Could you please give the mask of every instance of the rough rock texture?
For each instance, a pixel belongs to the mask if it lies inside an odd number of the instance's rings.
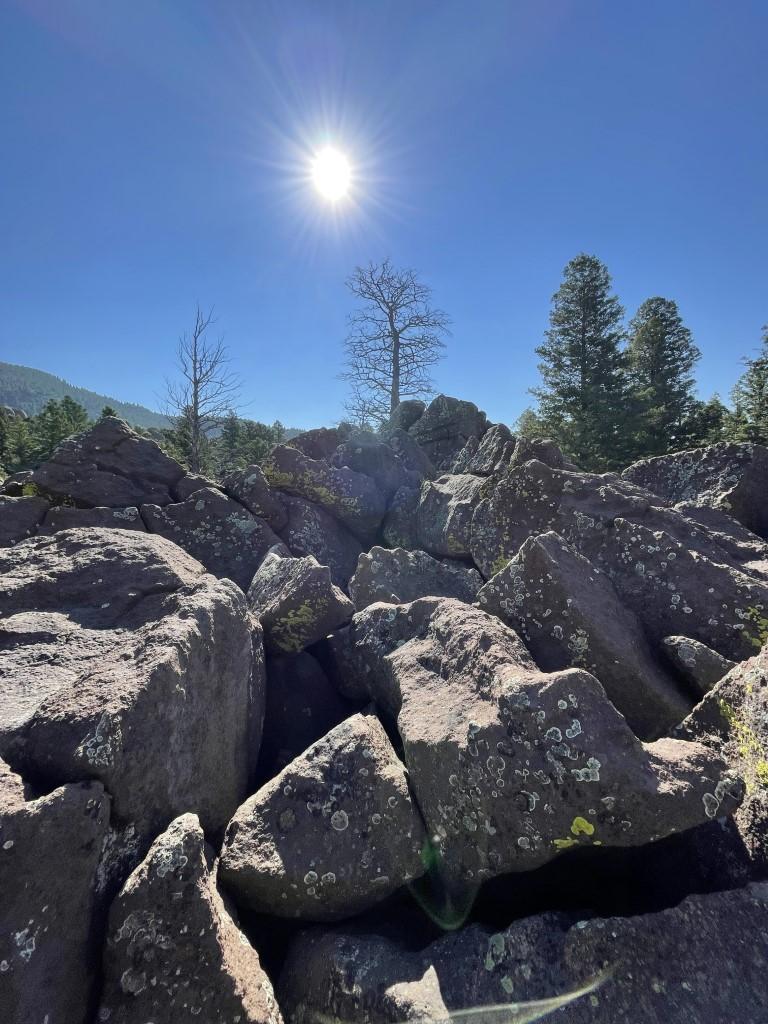
[[[109,932],[104,959],[104,986],[98,1020],[124,1024],[141,1024],[199,1020],[208,1024],[279,1024],[281,1019],[269,980],[260,965],[259,957],[227,911],[211,874],[212,852],[206,849],[203,832],[196,815],[186,814],[176,819],[153,843],[145,860],[136,868],[113,903],[109,917]]]
[[[155,442],[137,434],[122,420],[107,416],[85,431],[62,442],[49,460],[33,471],[30,479],[43,495],[57,501],[66,499],[80,507],[121,507],[138,506],[144,502],[162,506],[175,501],[174,487],[186,472],[178,463],[163,452]]]
[[[444,475],[433,481],[426,481],[422,486],[419,502],[416,512],[416,534],[420,546],[433,555],[455,557],[469,557],[471,546],[471,529],[474,510],[480,500],[483,478],[467,474],[459,475]]]
[[[409,430],[423,414],[426,408],[425,402],[414,399],[408,399],[400,402],[396,407],[390,418],[388,425],[390,429],[396,429]]]
[[[424,596],[438,596],[453,597],[469,603],[474,601],[483,582],[479,572],[458,562],[440,561],[422,551],[409,551],[402,548],[388,549],[376,546],[368,552],[360,555],[356,571],[350,582],[350,595],[358,611],[378,601],[393,604],[407,603]]]
[[[375,534],[386,511],[384,496],[372,478],[347,468],[338,468],[323,461],[311,459],[296,449],[286,445],[276,445],[262,464],[265,477],[274,488],[316,503],[324,508],[360,538],[369,539]]]
[[[753,532],[763,537],[768,537],[768,449],[759,444],[724,442],[706,447],[640,461],[627,468],[622,477],[674,502],[688,501],[720,509],[728,513]]]
[[[720,547],[724,549],[732,559],[744,564],[745,571],[749,571],[749,563],[761,562],[768,563],[768,543],[743,525],[722,509],[689,501],[675,503],[675,509],[699,525],[704,527]],[[764,565],[761,572],[767,572]]]
[[[261,519],[277,532],[284,528],[288,521],[288,515],[279,495],[270,488],[260,467],[255,464],[229,474],[224,480],[222,486],[225,492],[240,503],[254,515]]]
[[[99,782],[65,785],[38,799],[0,759],[0,1020],[9,1024],[37,1024],[46,1019],[52,1022],[82,1022],[90,1008],[95,980],[94,918],[98,905],[98,865],[109,822],[109,800]]]
[[[418,952],[380,935],[316,928],[303,932],[293,943],[277,986],[285,1017],[296,1024],[308,1024],[327,1019],[385,1024],[411,1020],[445,1021],[454,1012],[513,1003],[544,1002],[506,1011],[505,1018],[523,1022],[550,1017],[573,1024],[723,1024],[763,1024],[768,1003],[768,887],[764,882],[741,891],[689,897],[673,909],[627,918],[576,919],[562,913],[546,913],[514,922],[505,931],[493,932],[477,924],[445,936]],[[500,1020],[499,1011],[478,1015],[480,1020]]]
[[[214,575],[233,580],[243,591],[247,590],[255,573],[269,549],[280,544],[280,539],[264,521],[253,515],[241,505],[215,489],[198,490],[183,502],[169,505],[163,508],[156,505],[141,505],[141,515],[149,531],[167,538],[186,550]]]
[[[346,438],[347,432],[336,427],[330,428],[321,427],[306,431],[297,435],[284,443],[296,449],[309,458],[314,460],[329,459],[337,448]]]
[[[412,789],[426,822],[439,872],[448,884],[461,891],[495,875],[539,867],[564,850],[582,844],[636,846],[734,811],[744,790],[738,779],[728,774],[721,758],[700,744],[664,739],[645,746],[636,738],[594,677],[578,668],[545,675],[537,669],[517,635],[493,616],[455,600],[425,598],[405,606],[374,605],[354,616],[350,629],[353,671],[345,687],[349,696],[369,696],[396,718]]]
[[[417,469],[408,468],[405,458],[400,457],[390,445],[382,443],[376,436],[372,438],[356,438],[341,444],[331,458],[331,464],[338,468],[347,468],[370,477],[375,483],[387,504],[401,487],[418,488],[425,474]]]
[[[715,685],[677,730],[677,735],[703,743],[725,757],[746,782],[746,796],[735,816],[735,822],[756,868],[763,877],[768,870],[768,645],[758,655],[734,667],[726,676]]]
[[[227,828],[220,866],[221,881],[231,889],[237,902],[281,916],[328,921],[345,917],[371,906],[423,872],[421,856],[426,836],[417,810],[411,800],[404,770],[376,716],[359,713],[337,726],[242,805]]]
[[[733,667],[735,663],[723,657],[702,643],[684,636],[670,636],[663,639],[663,649],[672,664],[689,685],[694,693],[703,696]]]
[[[133,531],[83,529],[32,539],[0,552],[0,754],[19,772],[48,786],[91,778],[100,780],[112,796],[114,813],[122,824],[130,823],[138,836],[151,838],[181,811],[196,810],[208,829],[222,828],[242,798],[258,752],[264,693],[264,674],[256,675],[245,597],[232,583],[205,576],[203,567],[182,550],[164,539]]]
[[[0,494],[0,547],[7,547],[35,534],[37,527],[43,520],[49,507],[48,501],[43,498],[34,496],[26,496],[14,497]]]
[[[667,732],[688,714],[693,702],[654,659],[636,616],[623,607],[608,577],[569,547],[557,533],[550,532],[525,541],[517,555],[478,592],[480,607],[496,615],[519,633],[541,669],[551,672],[571,666],[585,669],[597,677],[611,700],[641,739],[654,739]]]
[[[384,543],[391,547],[400,547],[411,550],[418,547],[418,540],[416,526],[416,512],[420,499],[420,489],[402,488],[394,495],[382,526],[382,536]]]
[[[332,583],[330,571],[327,566],[321,566],[314,557],[286,558],[273,551],[265,559],[256,573],[248,590],[248,603],[263,627],[266,647],[270,650],[285,653],[295,653],[316,642],[350,620],[355,607],[342,591]]]
[[[418,443],[412,435],[403,429],[389,429],[386,434],[387,443],[408,469],[414,471],[422,478],[432,479],[439,474],[426,452]]]
[[[358,539],[322,507],[306,500],[288,495],[280,495],[288,516],[287,525],[280,531],[280,535],[294,556],[300,557],[310,555],[314,556],[320,564],[329,567],[333,584],[345,590],[356,566],[362,547]]]
[[[496,424],[488,428],[481,441],[476,437],[471,437],[457,456],[451,468],[452,473],[467,473],[484,476],[494,475],[503,472],[509,465],[518,442],[518,440],[504,424]]]
[[[121,508],[96,507],[92,508],[79,508],[68,506],[60,506],[49,509],[37,532],[41,535],[49,535],[64,530],[76,528],[95,527],[112,528],[145,531],[145,526],[136,506]]]
[[[176,501],[179,502],[184,501],[198,490],[217,487],[216,482],[199,474],[186,473],[174,486],[173,490]]]
[[[480,411],[473,403],[441,395],[438,395],[428,406],[420,417],[410,426],[409,431],[419,444],[426,452],[433,464],[439,469],[447,470],[470,437],[482,438],[489,425],[485,413]]]
[[[510,466],[519,465],[527,461],[535,460],[554,469],[566,469],[572,471],[577,471],[576,465],[566,459],[561,449],[553,439],[520,437],[510,460]]]

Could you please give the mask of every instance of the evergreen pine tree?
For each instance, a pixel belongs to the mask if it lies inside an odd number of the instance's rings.
[[[746,368],[733,390],[732,394],[736,424],[735,433],[736,439],[768,445],[768,324],[763,329],[762,348],[756,358],[744,360]]]

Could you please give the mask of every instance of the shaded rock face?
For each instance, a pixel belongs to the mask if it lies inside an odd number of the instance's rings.
[[[409,430],[423,414],[426,409],[426,405],[423,401],[411,399],[400,402],[393,412],[388,425],[390,429],[395,430],[396,429]]]
[[[297,557],[313,555],[321,565],[329,566],[333,583],[342,589],[346,589],[354,572],[362,546],[357,538],[338,522],[323,508],[306,500],[288,495],[280,495],[288,516],[287,525],[281,530],[280,535],[293,555]]]
[[[44,519],[49,508],[49,503],[44,498],[33,496],[22,496],[16,497],[4,495],[0,495],[0,547],[10,546],[34,534],[38,526]]]
[[[689,501],[675,503],[675,509],[705,529],[719,546],[734,560],[745,564],[745,571],[751,571],[750,563],[768,563],[768,543],[743,525],[722,509]],[[767,567],[763,566],[761,571],[765,573]]]
[[[91,527],[111,528],[146,531],[137,507],[119,508],[96,507],[86,509],[64,506],[59,506],[49,510],[37,532],[41,535],[48,535],[68,529]]]
[[[401,488],[394,495],[382,526],[382,538],[385,544],[392,548],[401,547],[409,550],[418,548],[418,539],[416,527],[416,512],[420,499],[420,489]]]
[[[50,1021],[83,1021],[91,1009],[96,979],[95,918],[99,902],[99,862],[109,823],[109,800],[99,782],[65,785],[37,799],[4,762],[0,761],[0,980],[0,1019],[11,1024],[38,1024],[48,1016]]]
[[[104,961],[104,987],[98,1020],[127,1024],[144,1024],[151,1020],[161,1022],[199,1020],[219,1024],[240,1021],[244,1024],[280,1024],[281,1019],[270,983],[261,967],[258,955],[228,913],[211,874],[212,851],[206,849],[203,832],[196,815],[186,814],[176,819],[154,842],[142,864],[132,873],[112,905]]]
[[[624,478],[664,497],[671,502],[690,502],[719,509],[731,515],[751,531],[763,537],[768,537],[768,450],[759,444],[722,442],[714,445],[636,462],[622,473]]]
[[[494,614],[519,632],[539,667],[547,672],[572,667],[584,668],[598,678],[612,703],[626,718],[633,730],[643,739],[656,739],[681,721],[691,709],[692,702],[654,658],[636,616],[623,607],[609,578],[566,544],[558,534],[551,532],[527,540],[515,557],[478,592],[480,607]]]
[[[420,952],[380,935],[320,929],[305,930],[292,944],[278,984],[278,994],[288,1020],[304,1024],[327,1018],[383,1024],[409,1020],[443,1020],[458,1011],[502,1004],[543,1001],[521,1009],[520,1021],[538,1019],[565,1005],[553,1018],[567,1020],[569,1024],[615,1024],[622,1019],[635,1024],[721,1024],[725,1021],[762,1024],[768,999],[768,976],[764,968],[767,956],[768,891],[764,883],[741,891],[689,897],[672,909],[636,917],[577,920],[564,914],[548,913],[521,920],[498,932],[476,925],[438,939]],[[728,965],[727,970],[706,970],[704,964]],[[605,980],[593,987],[606,971]]]
[[[350,593],[356,609],[360,610],[376,602],[395,604],[408,603],[424,596],[439,596],[452,597],[470,603],[474,601],[483,581],[478,571],[457,562],[440,561],[421,551],[408,551],[402,548],[388,549],[376,546],[360,556],[355,574],[350,581]]]
[[[426,823],[438,869],[448,886],[461,892],[501,873],[529,870],[582,843],[633,847],[734,811],[743,793],[739,780],[727,773],[723,759],[699,744],[665,739],[645,746],[635,736],[594,677],[577,668],[545,675],[538,670],[516,634],[490,615],[453,599],[427,599],[400,606],[374,605],[355,615],[350,630],[351,655],[348,696],[370,696],[382,709],[396,717],[411,785]]]
[[[331,464],[338,468],[347,468],[370,477],[375,483],[384,500],[388,504],[396,492],[402,487],[418,488],[425,474],[418,469],[409,468],[405,459],[401,457],[388,445],[375,440],[354,439],[340,445],[331,458]]]
[[[410,797],[404,769],[376,716],[359,713],[334,728],[242,805],[226,830],[219,875],[240,904],[281,916],[326,921],[350,916],[381,901],[402,885],[424,873],[421,856],[426,836],[419,814]]]
[[[255,573],[269,549],[280,544],[280,539],[264,521],[251,514],[241,505],[214,489],[199,490],[183,502],[162,507],[155,505],[141,505],[141,514],[149,532],[165,537],[182,547],[203,564],[208,571],[217,576],[233,580],[243,591],[247,590]]]
[[[248,591],[248,603],[264,629],[265,643],[269,650],[284,653],[296,653],[316,642],[350,620],[355,607],[342,591],[332,583],[329,567],[320,565],[314,557],[285,558],[274,552],[268,555],[255,575]]]
[[[452,557],[469,557],[471,549],[471,530],[474,510],[480,500],[483,479],[469,474],[459,475],[444,475],[433,481],[423,483],[416,512],[416,536],[421,547],[433,555]]]
[[[664,637],[663,644],[664,652],[681,677],[688,683],[692,691],[702,697],[734,666],[734,662],[728,660],[698,641],[682,636]]]
[[[486,431],[481,440],[474,436],[469,439],[464,447],[458,454],[451,468],[451,473],[467,473],[483,476],[488,476],[504,472],[510,464],[518,440],[504,424],[495,424]]]
[[[427,407],[419,418],[408,428],[409,432],[426,452],[433,464],[439,469],[447,470],[470,437],[482,438],[489,426],[486,415],[477,408],[473,403],[452,398],[439,394]]]
[[[33,538],[0,553],[0,747],[0,754],[18,771],[49,786],[86,779],[99,779],[110,793],[117,821],[132,828],[139,838],[150,839],[175,815],[192,807],[211,831],[222,827],[243,797],[258,751],[264,695],[263,664],[256,674],[245,597],[231,581],[213,579],[188,554],[164,539],[130,531],[89,529],[64,531],[49,538]]]
[[[336,427],[330,428],[321,427],[302,432],[285,443],[313,460],[329,459],[338,447],[346,438],[346,432]]]
[[[267,523],[277,533],[287,525],[288,517],[284,505],[279,496],[270,488],[259,465],[251,465],[242,470],[238,470],[227,476],[223,482],[222,486],[227,495],[236,500],[255,516]]]

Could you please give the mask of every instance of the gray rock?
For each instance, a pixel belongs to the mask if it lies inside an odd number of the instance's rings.
[[[104,985],[98,1020],[124,1024],[199,1020],[209,1024],[228,1024],[236,1020],[246,1024],[280,1024],[281,1018],[271,985],[260,964],[259,956],[228,912],[211,875],[212,852],[207,848],[199,821],[193,813],[178,817],[153,844],[145,860],[136,868],[113,903],[109,917],[109,931],[104,958]]]
[[[354,606],[342,591],[332,583],[330,571],[327,566],[321,566],[314,557],[285,558],[276,553],[269,553],[256,573],[248,590],[248,603],[264,629],[265,643],[269,650],[285,653],[296,653],[348,622],[354,611]]]
[[[10,546],[33,535],[37,527],[43,520],[49,507],[48,501],[43,498],[34,496],[21,496],[17,497],[0,495],[0,547]]]
[[[451,470],[454,473],[469,473],[482,476],[496,475],[505,471],[509,466],[519,441],[504,424],[496,424],[488,428],[481,440],[475,437],[469,439],[466,446],[458,455]]]
[[[723,657],[702,643],[684,636],[670,636],[663,639],[663,648],[671,663],[690,686],[693,692],[703,697],[733,667],[735,663]]]
[[[90,1010],[96,981],[94,936],[99,905],[99,861],[109,822],[109,800],[99,782],[65,785],[37,799],[4,762],[0,761],[0,970],[0,1019],[9,1024],[38,1024],[47,1018],[53,1022],[83,1021]]]
[[[388,549],[376,546],[368,552],[360,555],[356,571],[350,582],[350,594],[357,611],[377,602],[397,604],[410,602],[420,597],[433,596],[453,597],[466,602],[474,601],[483,581],[478,571],[460,563],[448,561],[442,562],[419,550],[409,551],[402,548]]]
[[[288,517],[287,525],[280,531],[280,535],[294,556],[300,557],[311,555],[321,564],[329,567],[333,584],[345,590],[356,566],[362,547],[358,539],[322,507],[300,498],[281,494],[280,497],[285,507]]]
[[[277,533],[286,526],[288,519],[285,507],[278,494],[269,487],[260,466],[253,464],[229,474],[224,480],[222,486],[224,491],[243,505],[254,515],[263,520]]]
[[[382,527],[382,538],[389,547],[400,547],[411,550],[418,547],[418,540],[416,528],[416,511],[418,507],[420,498],[420,489],[402,488],[394,494]]]
[[[83,529],[32,539],[0,552],[0,744],[0,754],[16,771],[50,786],[87,779],[99,779],[112,796],[117,821],[149,840],[179,813],[191,809],[199,813],[207,829],[221,829],[243,797],[257,758],[264,698],[263,664],[255,668],[245,597],[233,583],[206,576],[203,567],[182,550],[164,539],[133,531]]]
[[[141,515],[149,532],[165,537],[177,544],[198,560],[214,575],[233,580],[242,590],[246,590],[268,550],[276,545],[280,545],[280,539],[264,521],[253,515],[240,504],[216,489],[198,490],[183,502],[172,504],[162,508],[156,505],[141,505]]]
[[[550,672],[570,667],[584,668],[598,678],[611,701],[642,739],[657,739],[689,714],[693,702],[681,690],[674,679],[655,661],[636,616],[623,607],[609,578],[568,546],[558,534],[551,532],[527,540],[515,557],[478,592],[480,607],[498,616],[521,635],[540,669]]]
[[[685,516],[706,529],[731,558],[741,563],[768,561],[768,543],[740,523],[731,515],[719,508],[688,501],[676,503],[674,508]]]
[[[384,500],[388,504],[396,492],[402,487],[418,488],[424,476],[422,472],[408,467],[405,460],[398,455],[391,446],[375,438],[368,439],[354,438],[340,445],[330,459],[331,464],[338,468],[347,468],[370,477],[374,481]]]
[[[396,407],[390,418],[388,426],[391,429],[396,429],[409,430],[423,414],[426,409],[426,404],[420,400],[411,399],[400,402]]]
[[[464,1010],[484,1021],[504,1018],[520,1022],[552,1017],[573,1024],[658,1024],[659,1020],[671,1024],[763,1024],[768,1003],[768,927],[768,890],[764,882],[743,890],[689,897],[677,906],[658,912],[629,917],[575,919],[568,915],[550,912],[519,920],[498,933],[477,924],[439,938],[424,949],[414,951],[407,943],[375,934],[319,928],[304,931],[292,943],[277,987],[285,1017],[297,1024],[329,1019],[385,1024],[415,1020],[444,1021]]]
[[[68,506],[57,506],[48,511],[37,532],[41,535],[49,535],[66,529],[93,527],[112,528],[145,531],[145,526],[137,507],[118,508],[98,507],[85,509]]]
[[[432,479],[439,474],[426,452],[420,446],[413,436],[403,429],[395,429],[386,431],[386,441],[388,445],[408,469],[416,473],[423,479]]]
[[[193,474],[187,473],[174,486],[174,495],[176,502],[184,501],[193,494],[202,489],[217,488],[216,482],[205,477],[199,474]]]
[[[279,916],[328,921],[349,916],[374,905],[423,872],[421,857],[425,836],[422,822],[409,794],[405,772],[376,716],[360,713],[337,726],[242,805],[228,827],[221,856],[220,877],[240,904]]]
[[[470,437],[482,438],[489,425],[485,413],[479,410],[473,403],[438,394],[430,403],[419,419],[410,426],[409,432],[426,452],[433,464],[439,469],[446,471]]]
[[[433,481],[426,481],[422,486],[419,502],[416,512],[416,533],[420,547],[434,555],[453,557],[470,557],[472,521],[474,510],[481,498],[480,490],[484,481],[481,477],[465,474],[461,475],[444,475]]]
[[[337,448],[346,438],[346,432],[336,427],[329,428],[322,427],[309,430],[296,435],[285,443],[313,460],[328,460]]]

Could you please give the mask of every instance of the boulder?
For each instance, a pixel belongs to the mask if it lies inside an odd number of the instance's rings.
[[[185,814],[178,818],[154,841],[144,861],[133,872],[112,905],[104,961],[104,986],[97,1020],[120,1024],[144,1024],[148,1021],[169,1022],[199,1020],[207,1024],[280,1024],[281,1019],[270,982],[261,966],[259,957],[226,909],[211,873],[213,854],[206,846],[201,824],[194,814]]]
[[[750,563],[764,563],[760,571],[765,575],[768,558],[768,543],[740,523],[731,515],[719,508],[702,505],[689,501],[676,503],[674,508],[683,515],[708,531],[720,547],[736,562],[741,563],[745,571],[750,571]]]
[[[486,415],[472,403],[441,395],[432,400],[423,413],[409,428],[409,432],[426,452],[433,464],[439,469],[447,470],[470,437],[482,438],[489,426]]]
[[[413,436],[406,431],[401,429],[388,430],[385,436],[388,445],[407,468],[416,473],[421,478],[431,479],[439,475],[428,455],[419,445]]]
[[[49,502],[43,498],[35,496],[22,496],[16,497],[4,495],[0,495],[0,547],[10,546],[33,535],[36,531],[37,527],[43,520],[49,508]]]
[[[547,674],[538,670],[515,632],[486,612],[449,598],[424,598],[405,606],[373,605],[353,617],[349,637],[352,654],[345,690],[348,696],[372,698],[383,711],[396,719],[411,787],[432,838],[432,857],[442,880],[457,899],[492,876],[535,868],[578,845],[638,846],[734,811],[744,790],[716,753],[699,744],[667,739],[641,744],[593,676],[578,668]]]
[[[336,427],[329,428],[319,427],[298,434],[284,443],[296,449],[310,459],[315,460],[328,460],[337,448],[346,438],[347,432]]]
[[[672,503],[687,501],[725,511],[754,533],[768,539],[768,449],[759,444],[722,442],[709,446],[640,461],[627,468],[621,475],[626,479],[664,497]]]
[[[184,501],[193,494],[202,489],[217,488],[216,482],[199,474],[192,474],[188,473],[175,484],[173,489],[175,500],[178,502]]]
[[[670,662],[694,692],[701,698],[736,664],[700,642],[684,636],[670,636],[663,639],[663,649]]]
[[[0,984],[0,1019],[9,1024],[38,1024],[47,1018],[53,1022],[83,1021],[90,1010],[96,979],[94,965],[96,924],[99,908],[99,861],[109,822],[109,799],[98,781],[62,786],[39,798],[0,760]]]
[[[393,548],[400,547],[407,549],[413,549],[418,547],[418,541],[416,529],[416,511],[418,507],[420,498],[420,489],[400,488],[393,497],[382,526],[382,536],[384,543]]]
[[[378,439],[357,438],[340,445],[331,458],[331,464],[338,468],[347,468],[370,477],[374,481],[384,500],[388,504],[396,492],[402,487],[419,488],[424,475],[416,469],[408,468],[404,459],[397,454],[390,445],[383,443]]]
[[[387,549],[375,545],[368,553],[361,553],[355,574],[350,581],[350,595],[357,611],[377,602],[393,604],[407,603],[421,597],[432,596],[452,597],[470,603],[474,601],[483,581],[477,571],[458,562],[440,561],[420,550],[410,551],[401,548]]]
[[[279,495],[270,488],[259,465],[252,464],[241,470],[236,470],[224,479],[222,486],[227,495],[244,505],[246,509],[269,525],[277,533],[286,526],[288,519],[285,507]]]
[[[240,904],[279,916],[328,921],[351,916],[377,903],[423,872],[421,853],[426,838],[420,816],[411,799],[403,767],[376,716],[358,713],[333,729],[243,804],[228,826],[221,855],[220,877]]]
[[[762,1024],[768,1002],[768,887],[764,882],[739,891],[690,896],[672,908],[631,917],[576,917],[554,911],[524,918],[499,931],[477,924],[443,936],[417,951],[404,935],[389,937],[371,932],[316,928],[302,932],[291,945],[276,989],[285,1014],[295,1024],[305,1024],[330,1019],[385,1024],[396,1021],[443,1021],[468,1012],[484,1020],[506,1019],[528,1022],[550,1017],[573,1024],[659,1024],[725,1024]]]
[[[37,532],[41,535],[48,535],[68,529],[91,527],[112,528],[145,531],[145,526],[137,507],[117,508],[102,507],[80,508],[69,506],[57,506],[48,511]]]
[[[264,628],[266,649],[283,653],[296,653],[316,642],[349,621],[354,611],[353,604],[340,589],[333,584],[329,568],[319,564],[312,555],[302,558],[282,557],[276,552],[271,552],[264,560],[254,576],[248,591],[248,603]]]
[[[552,468],[573,471],[577,471],[577,467],[565,457],[562,451],[553,439],[520,437],[510,460],[510,466],[520,465],[528,461],[535,460]]]
[[[453,557],[469,557],[471,545],[471,529],[474,510],[481,498],[480,491],[484,478],[467,474],[459,475],[444,475],[433,481],[427,481],[422,485],[419,502],[416,512],[416,533],[420,547],[434,555]]]
[[[121,507],[138,506],[145,502],[163,506],[175,501],[174,487],[185,474],[185,470],[153,441],[136,433],[123,421],[114,417],[105,417],[83,432],[67,439],[58,446],[50,459],[32,472],[30,480],[42,494],[56,503],[66,502],[82,507]]]
[[[480,607],[496,615],[519,633],[540,668],[549,673],[569,667],[581,667],[597,677],[616,708],[625,716],[632,729],[643,739],[654,739],[666,733],[689,713],[693,703],[654,659],[636,616],[623,607],[609,578],[568,546],[557,533],[551,532],[527,539],[516,556],[478,592]]]
[[[504,424],[495,424],[486,431],[481,440],[476,437],[471,437],[463,449],[457,456],[451,469],[451,473],[468,473],[481,476],[496,475],[505,471],[509,465],[519,441]]]
[[[245,592],[269,548],[280,544],[280,539],[264,521],[253,515],[241,505],[218,490],[210,488],[198,491],[184,501],[163,507],[156,505],[141,505],[141,515],[149,532],[162,536],[176,543],[198,560],[214,575],[232,580]]]
[[[294,556],[300,557],[311,555],[321,564],[329,567],[333,584],[345,590],[353,573],[362,547],[358,539],[323,508],[301,498],[281,494],[280,497],[285,507],[288,518],[287,525],[280,531],[280,535]]]
[[[213,579],[184,551],[162,538],[133,531],[94,529],[68,530],[49,537],[33,538],[0,553],[0,754],[16,771],[48,788],[85,779],[100,780],[113,798],[113,811],[121,826],[130,823],[138,836],[151,840],[174,816],[190,808],[198,813],[207,829],[221,829],[243,798],[258,752],[264,695],[263,664],[255,668],[245,597],[232,582]]]
[[[424,401],[413,399],[408,399],[401,402],[397,405],[390,418],[388,428],[393,430],[400,429],[407,431],[413,426],[426,410],[426,405]]]
[[[316,503],[321,506],[362,540],[370,539],[376,532],[386,511],[384,496],[372,478],[345,467],[340,468],[319,460],[312,459],[290,446],[276,445],[262,464],[264,474],[271,487]]]

